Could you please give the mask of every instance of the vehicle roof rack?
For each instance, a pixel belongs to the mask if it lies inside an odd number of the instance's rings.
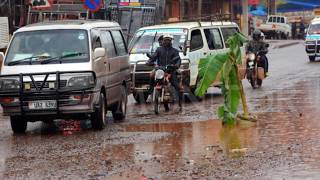
[[[169,24],[183,22],[198,22],[199,27],[202,27],[201,22],[205,21],[206,22],[211,22],[211,25],[213,25],[213,22],[221,22],[221,24],[222,26],[224,22],[232,22],[231,19],[232,21],[231,17],[232,17],[230,13],[226,14],[218,14],[206,16],[196,17],[197,16],[191,17],[187,17],[187,19],[185,19],[177,21],[164,21],[161,23],[165,24]]]

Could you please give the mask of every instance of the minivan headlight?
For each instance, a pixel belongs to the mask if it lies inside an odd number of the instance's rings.
[[[181,62],[180,69],[186,70],[184,69],[189,69],[190,65],[190,61],[186,59],[183,59]]]
[[[21,87],[20,86],[19,78],[11,78],[7,77],[5,78],[1,78],[0,81],[0,89],[1,91],[8,90],[17,90]]]
[[[73,73],[61,73],[60,76],[60,80],[66,81],[66,87],[77,88],[91,88],[95,87],[96,81],[95,74],[92,72],[77,72]]]
[[[94,87],[95,83],[93,76],[77,76],[75,77],[71,77],[68,81],[67,86],[70,87],[76,87],[83,88],[90,87]]]

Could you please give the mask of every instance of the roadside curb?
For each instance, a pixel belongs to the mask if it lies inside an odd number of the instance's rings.
[[[272,50],[273,49],[278,49],[287,47],[299,44],[302,42],[291,42],[289,43],[278,45],[273,46]]]

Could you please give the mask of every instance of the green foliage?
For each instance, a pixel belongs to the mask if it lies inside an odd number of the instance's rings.
[[[199,66],[199,74],[200,82],[196,90],[196,95],[201,96],[205,94],[207,90],[216,79],[219,73],[221,74],[222,87],[222,91],[224,98],[224,105],[218,108],[218,114],[219,118],[223,119],[225,123],[230,124],[234,124],[236,116],[241,97],[239,83],[238,85],[237,65],[242,63],[242,57],[240,47],[246,40],[245,36],[239,33],[238,33],[228,39],[226,43],[228,44],[230,48],[228,52],[220,54],[207,56],[206,58],[200,59]]]

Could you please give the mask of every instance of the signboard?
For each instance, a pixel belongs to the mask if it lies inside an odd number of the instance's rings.
[[[33,10],[34,9],[40,10],[43,9],[50,9],[52,6],[52,0],[30,0],[29,2],[31,5]]]
[[[119,5],[122,6],[141,6],[141,4],[140,0],[120,0]]]
[[[100,9],[102,5],[102,1],[100,0],[83,0],[84,6],[84,8],[90,10],[88,11],[94,12],[100,10]]]
[[[0,17],[0,49],[6,48],[9,42],[9,30],[8,17]]]

